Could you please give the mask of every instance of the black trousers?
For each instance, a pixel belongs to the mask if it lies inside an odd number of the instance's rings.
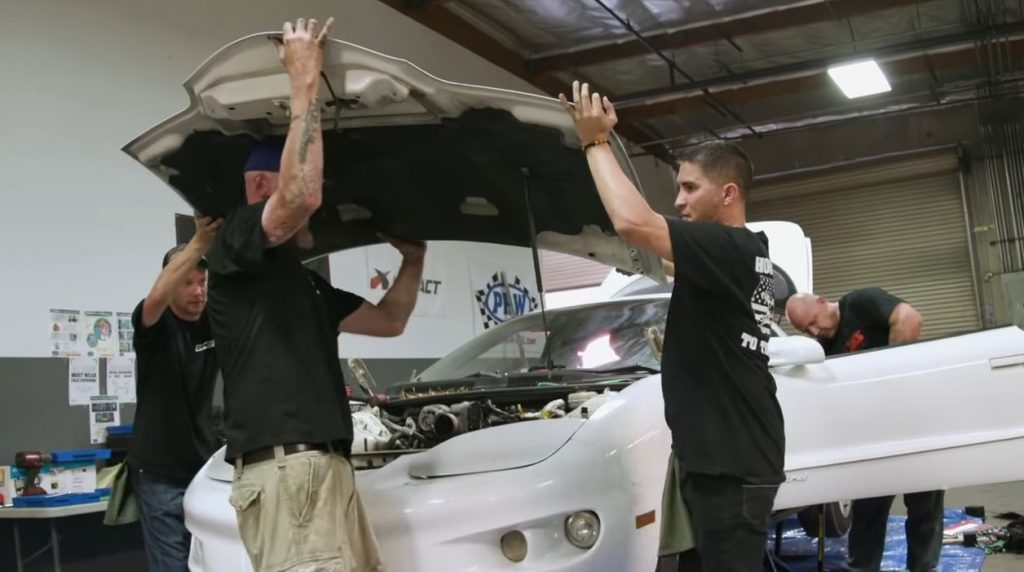
[[[907,567],[911,572],[931,572],[937,569],[942,546],[944,521],[944,491],[930,491],[903,495],[908,517],[905,526],[908,546]],[[860,572],[878,572],[880,568],[885,546],[887,522],[894,496],[854,500],[852,507],[852,522],[849,534],[849,570]]]
[[[688,473],[684,473],[680,467],[680,487],[690,514],[697,554],[684,555],[692,566],[694,557],[699,557],[701,567],[704,571],[723,572],[757,572],[762,570],[766,547],[769,519],[778,489],[778,485],[760,485],[749,483],[739,478]]]

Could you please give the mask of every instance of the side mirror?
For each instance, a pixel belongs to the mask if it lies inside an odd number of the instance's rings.
[[[805,336],[786,336],[771,338],[769,342],[769,367],[778,367],[804,365],[823,362],[825,358],[824,350],[817,341]]]

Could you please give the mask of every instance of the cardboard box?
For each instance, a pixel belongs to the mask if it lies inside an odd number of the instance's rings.
[[[0,468],[0,506],[11,506],[16,495],[15,482],[12,473],[12,467],[8,465],[2,465]]]
[[[97,472],[95,463],[70,463],[62,465],[60,478],[61,482],[61,487],[65,492],[74,493],[91,493],[95,491],[97,487]]]
[[[79,493],[90,493],[95,491],[97,483],[96,465],[92,462],[76,462],[72,463],[56,463],[45,465],[39,470],[39,485],[50,494]],[[4,499],[7,504],[13,503],[13,496],[20,496],[25,484],[25,470],[15,466],[9,467],[13,484],[14,494],[10,500]]]
[[[66,491],[62,490],[61,477],[60,472],[54,469],[54,465],[44,465],[39,471],[37,484],[49,494],[58,494]],[[11,474],[15,490],[15,496],[20,496],[25,485],[26,477],[26,471],[20,467],[11,466]]]

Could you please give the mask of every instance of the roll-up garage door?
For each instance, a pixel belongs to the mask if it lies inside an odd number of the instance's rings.
[[[815,292],[834,300],[855,288],[879,286],[913,304],[924,317],[923,337],[929,338],[980,328],[956,155],[950,152],[912,159],[866,164],[825,173],[755,183],[748,211],[749,221],[782,220],[797,222],[811,239]]]
[[[546,292],[552,292],[600,285],[613,268],[601,263],[580,257],[562,253],[542,250],[540,254],[540,259],[544,288]]]

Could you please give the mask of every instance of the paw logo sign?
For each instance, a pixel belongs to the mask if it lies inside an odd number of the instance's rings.
[[[537,309],[539,303],[526,285],[522,283],[517,275],[511,284],[500,273],[494,273],[489,281],[483,288],[475,292],[475,297],[478,303],[481,319],[485,330],[496,326],[512,318],[523,315]]]

